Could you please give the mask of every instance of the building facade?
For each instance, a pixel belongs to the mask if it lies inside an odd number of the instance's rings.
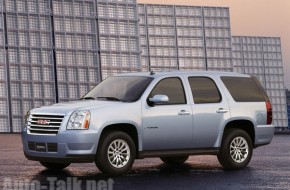
[[[288,127],[288,122],[286,100],[284,81],[281,44],[280,38],[274,37],[262,37],[240,36],[233,36],[233,67],[234,71],[251,75],[257,77],[260,81],[267,93],[270,99],[272,104],[273,114],[273,125],[281,127]]]
[[[284,79],[281,44],[280,38],[268,37],[253,37],[247,36],[243,37],[235,36],[231,36],[229,12],[229,8],[217,7],[179,6],[169,5],[153,5],[139,4],[140,32],[142,68],[143,71],[154,70],[209,70],[232,71],[243,73],[255,76],[259,79],[269,96],[273,106],[273,125],[281,127],[288,127],[287,116],[286,101],[284,85]]]
[[[290,130],[290,93],[289,89],[286,88],[285,92],[286,94],[286,99],[287,111],[288,123],[288,127]]]
[[[138,16],[136,0],[96,0],[97,4],[98,31],[99,35],[100,57],[101,79],[104,79],[115,74],[123,72],[136,72],[141,71],[140,46],[139,33]]]
[[[82,1],[48,0],[0,0],[0,132],[20,132],[23,125],[26,112],[31,108],[58,102],[77,100],[102,80],[117,73],[126,72],[134,72],[154,70],[207,70],[236,71],[257,76],[267,91],[273,104],[274,116],[274,125],[285,128],[285,92],[283,97],[282,90],[284,86],[281,53],[281,43],[279,38],[260,38],[254,43],[246,37],[231,37],[229,9],[222,7],[180,6],[168,5],[157,5],[137,4],[135,0],[86,0]],[[251,48],[255,45],[257,49]]]
[[[287,105],[287,109],[288,123],[288,129],[290,125],[290,105]]]
[[[24,122],[24,116],[29,109],[59,102],[77,100],[103,79],[116,73],[141,71],[141,66],[137,7],[136,0],[87,0],[83,1],[43,0],[0,0],[0,125],[0,132],[20,132]]]
[[[10,118],[9,111],[10,109],[8,97],[8,82],[7,69],[8,69],[6,60],[5,41],[4,17],[3,8],[3,3],[4,2],[0,1],[0,132],[9,132],[11,128],[7,127],[10,126]]]
[[[210,70],[233,71],[232,62],[230,21],[228,8],[216,7],[179,6],[169,5],[158,5],[138,4],[139,13],[140,39],[142,52],[141,56],[142,62],[142,70],[179,70]]]

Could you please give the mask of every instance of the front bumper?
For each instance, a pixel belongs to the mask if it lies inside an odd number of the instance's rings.
[[[22,140],[24,153],[27,159],[37,161],[49,162],[62,163],[75,163],[94,162],[99,140],[100,135],[98,131],[94,130],[69,130],[59,131],[59,133],[55,135],[50,135],[28,134],[25,129],[22,132]]]
[[[275,127],[272,125],[258,125],[255,129],[255,145],[253,146],[257,147],[268,144],[272,141],[274,135]]]

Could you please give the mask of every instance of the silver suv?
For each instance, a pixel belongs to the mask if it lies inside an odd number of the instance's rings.
[[[97,167],[104,173],[113,174],[121,174],[127,172],[131,167],[135,159],[140,159],[148,157],[160,157],[165,164],[183,164],[190,155],[216,155],[222,166],[227,170],[244,168],[251,160],[253,148],[271,143],[274,132],[271,104],[268,97],[257,79],[244,74],[220,72],[176,71],[173,72],[154,72],[122,74],[104,80],[78,101],[61,103],[30,110],[27,114],[25,126],[22,131],[22,137],[25,156],[30,160],[38,161],[48,169],[60,170],[68,166],[72,163],[95,162]]]

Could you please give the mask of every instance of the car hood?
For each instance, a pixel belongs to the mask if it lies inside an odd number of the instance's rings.
[[[41,113],[50,114],[63,114],[65,115],[77,110],[83,110],[98,109],[106,107],[115,106],[118,104],[124,104],[124,102],[110,101],[89,100],[88,100],[78,100],[80,101],[75,101],[69,102],[59,103],[47,106],[45,106],[31,110],[31,113],[36,113],[43,114]]]

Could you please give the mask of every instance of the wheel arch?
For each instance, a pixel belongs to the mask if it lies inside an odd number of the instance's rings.
[[[245,119],[239,119],[237,120],[233,120],[228,122],[225,126],[223,132],[222,138],[220,144],[224,138],[225,132],[230,129],[239,129],[245,131],[250,137],[252,141],[253,147],[255,143],[255,128],[253,122],[249,120]]]
[[[139,145],[138,131],[136,126],[132,124],[128,123],[115,123],[117,124],[112,124],[108,125],[103,128],[101,133],[100,136],[99,141],[102,141],[102,137],[103,139],[105,135],[113,131],[121,131],[129,135],[132,139],[135,145],[136,151],[136,153],[138,153]],[[98,147],[99,147],[101,143],[98,143]]]

